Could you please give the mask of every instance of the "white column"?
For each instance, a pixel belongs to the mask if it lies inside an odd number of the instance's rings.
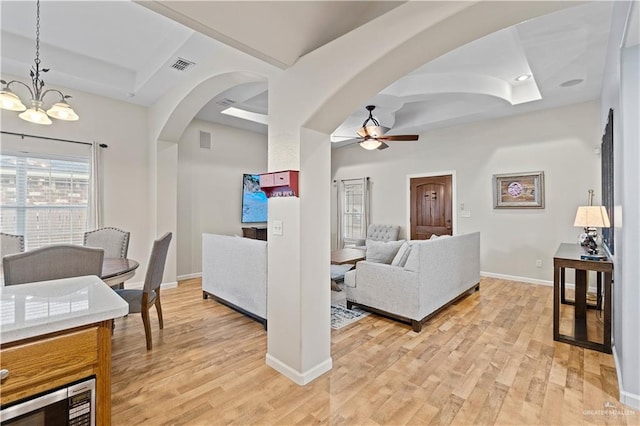
[[[176,243],[177,233],[177,170],[178,148],[177,143],[169,142],[161,140],[157,142],[157,166],[155,171],[156,181],[156,186],[155,190],[156,198],[156,222],[155,227],[152,232],[152,238],[156,239],[168,232],[172,232],[173,234],[165,266],[163,282],[163,286],[172,285],[177,285],[176,277],[177,271]],[[151,248],[151,240],[149,243],[149,251]]]
[[[330,224],[330,144],[328,136],[308,129],[299,129],[298,134],[299,143],[278,143],[288,132],[269,136],[269,171],[289,170],[300,170],[299,181],[300,197],[277,197],[269,200],[268,272],[268,350],[266,363],[302,386],[332,368],[330,354],[330,311],[329,246]],[[273,235],[272,226],[275,220],[282,222],[283,235]]]

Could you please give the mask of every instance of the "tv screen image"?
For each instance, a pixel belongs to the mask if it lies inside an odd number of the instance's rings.
[[[268,200],[265,192],[260,189],[260,179],[258,174],[243,174],[242,217],[241,223],[252,223],[267,222],[267,210]]]

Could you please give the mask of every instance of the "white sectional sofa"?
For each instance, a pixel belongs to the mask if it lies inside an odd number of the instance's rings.
[[[231,236],[212,234],[203,234],[202,284],[203,298],[206,299],[210,296],[215,300],[228,306],[260,322],[266,327],[267,281],[267,241]]]
[[[480,272],[480,234],[477,232],[454,236],[444,236],[429,240],[407,241],[410,248],[403,265],[395,265],[365,261],[358,262],[355,269],[345,274],[345,286],[348,309],[355,305],[410,323],[416,332],[421,331],[423,323],[431,316],[472,289],[479,290]]]

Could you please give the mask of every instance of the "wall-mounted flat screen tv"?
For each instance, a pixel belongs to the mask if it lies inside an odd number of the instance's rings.
[[[243,174],[242,216],[241,223],[254,223],[267,222],[267,210],[268,200],[265,192],[260,189],[260,179],[258,174]]]

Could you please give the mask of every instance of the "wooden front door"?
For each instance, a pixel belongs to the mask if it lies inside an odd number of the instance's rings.
[[[411,239],[428,239],[432,234],[441,235],[452,235],[452,175],[446,175],[444,176],[439,176],[415,178],[411,178],[410,183],[410,209]]]

